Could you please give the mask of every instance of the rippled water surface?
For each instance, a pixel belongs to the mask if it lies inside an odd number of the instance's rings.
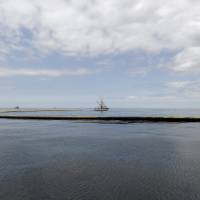
[[[5,200],[117,200],[200,200],[200,123],[151,123],[119,124],[107,124],[89,123],[66,121],[33,121],[3,120],[0,120],[0,199]]]

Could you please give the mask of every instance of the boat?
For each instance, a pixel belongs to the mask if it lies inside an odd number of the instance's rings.
[[[105,104],[102,98],[99,102],[97,102],[99,105],[100,106],[93,109],[96,111],[108,111],[109,109]]]

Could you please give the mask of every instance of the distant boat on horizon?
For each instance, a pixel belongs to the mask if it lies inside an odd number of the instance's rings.
[[[99,105],[99,107],[94,108],[94,111],[108,111],[109,109],[105,104],[102,98],[99,102],[97,102]]]

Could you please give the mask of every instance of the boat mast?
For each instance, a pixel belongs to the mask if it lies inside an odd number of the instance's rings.
[[[98,111],[106,111],[110,109],[105,105],[105,104],[102,98],[101,97],[99,101],[97,101],[97,104],[100,106],[94,110]]]

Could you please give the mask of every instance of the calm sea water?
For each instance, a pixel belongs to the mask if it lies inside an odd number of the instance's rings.
[[[45,116],[43,115],[54,116],[196,116],[200,117],[200,109],[147,109],[137,108],[139,109],[131,108],[111,108],[109,111],[105,112],[98,112],[93,110],[95,109],[82,109],[74,111],[58,111],[32,112],[14,112],[6,113],[8,115],[40,115]],[[0,113],[0,114],[4,114],[4,113]]]
[[[3,200],[134,200],[200,200],[200,123],[145,123],[123,124],[113,124],[93,123],[66,121],[34,121],[6,120],[0,119],[0,199]]]

